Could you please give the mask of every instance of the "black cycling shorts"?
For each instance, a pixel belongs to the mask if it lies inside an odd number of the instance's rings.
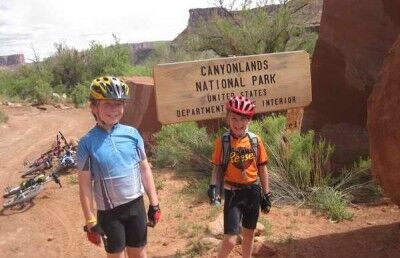
[[[260,199],[261,189],[259,184],[252,184],[252,185],[243,187],[236,190],[232,190],[224,189],[225,196],[224,209],[224,234],[232,235],[236,235],[240,233],[240,225],[248,229],[255,229],[258,221],[260,205]]]
[[[122,205],[115,207],[114,209],[102,211],[100,210],[97,212],[98,222],[104,231],[107,238],[104,246],[107,253],[117,253],[123,251],[126,246],[133,247],[142,247],[146,245],[147,241],[147,218],[143,198],[142,196],[134,200]]]

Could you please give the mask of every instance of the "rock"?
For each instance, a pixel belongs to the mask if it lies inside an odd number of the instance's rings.
[[[15,55],[0,56],[0,66],[9,66],[20,65],[25,63],[24,56],[24,54],[13,54]]]
[[[378,78],[378,73],[383,63],[384,58],[400,33],[400,22],[398,16],[398,0],[365,0],[359,3],[355,1],[341,0],[324,0],[319,35],[312,58],[311,71],[313,100],[310,107],[306,108],[303,119],[303,130],[313,129],[318,131],[328,125],[334,128],[336,124],[346,124],[350,126],[340,126],[341,130],[337,135],[331,133],[324,135],[334,144],[340,143],[335,150],[336,155],[334,161],[342,163],[351,163],[358,158],[361,152],[366,157],[369,153],[369,147],[367,143],[357,147],[356,142],[368,143],[368,138],[366,134],[367,110],[367,98],[371,93]],[[340,142],[340,136],[349,134],[356,139],[346,142]],[[354,131],[361,131],[360,135],[353,134]]]
[[[37,108],[37,109],[45,111],[47,110],[47,107],[39,105],[35,107]]]
[[[200,244],[204,246],[206,246],[217,247],[221,242],[221,240],[211,237],[206,237],[201,239],[200,240]]]
[[[53,107],[64,110],[66,109],[68,109],[72,108],[68,106],[60,103],[57,103],[52,105],[55,106]]]
[[[56,99],[61,100],[61,96],[57,93],[52,93],[52,96]]]
[[[378,181],[382,186],[386,194],[398,205],[400,205],[400,150],[399,146],[400,140],[400,114],[399,110],[400,96],[399,90],[400,80],[400,35],[386,58],[380,73],[380,78],[375,87],[368,101],[368,130],[370,138],[372,170]]]
[[[9,106],[12,107],[20,107],[23,105],[19,103],[14,103],[6,101],[2,103],[4,104],[3,105]]]

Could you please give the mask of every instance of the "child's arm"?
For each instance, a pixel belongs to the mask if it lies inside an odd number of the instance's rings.
[[[154,180],[150,166],[147,159],[145,159],[140,162],[140,168],[142,180],[143,185],[150,202],[150,203],[147,215],[148,217],[148,226],[153,227],[157,224],[160,219],[161,215],[161,213],[158,199],[154,182]]]
[[[150,166],[147,159],[145,159],[140,162],[140,168],[143,186],[148,197],[151,205],[154,206],[158,205],[159,203],[155,187],[154,180]]]
[[[81,205],[84,216],[86,220],[86,224],[90,226],[92,226],[96,224],[96,217],[94,213],[92,188],[91,175],[90,171],[78,171],[79,192]]]
[[[267,213],[270,211],[271,207],[271,199],[270,201],[271,193],[269,187],[269,178],[267,169],[265,165],[263,165],[258,167],[259,173],[262,189],[262,191],[260,203],[261,211],[266,214]]]
[[[216,185],[217,187],[218,181],[218,177],[219,173],[218,175],[219,166],[215,165],[213,165],[213,169],[211,173],[211,176],[210,185]]]
[[[220,166],[214,165],[211,174],[210,184],[207,193],[210,200],[210,203],[218,206],[220,205],[221,197],[221,193],[223,186],[222,178],[222,174],[220,171]]]
[[[269,185],[269,180],[268,171],[265,165],[263,165],[258,167],[260,179],[261,184],[263,191],[264,195],[265,194],[270,192]]]

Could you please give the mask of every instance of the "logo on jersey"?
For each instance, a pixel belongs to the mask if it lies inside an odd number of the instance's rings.
[[[251,149],[240,147],[236,149],[232,149],[231,153],[230,154],[230,162],[238,169],[243,171],[244,170],[248,168],[252,163],[255,158],[255,154]]]

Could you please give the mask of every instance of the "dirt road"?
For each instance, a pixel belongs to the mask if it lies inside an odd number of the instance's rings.
[[[387,202],[376,206],[356,206],[351,209],[355,216],[353,220],[339,223],[332,223],[323,216],[315,214],[308,210],[294,207],[274,207],[267,218],[271,226],[269,238],[258,253],[260,257],[400,257],[400,213],[398,207]],[[0,257],[105,257],[104,250],[88,243],[82,231],[83,220],[78,197],[78,188],[73,174],[61,176],[63,188],[51,183],[47,184],[45,191],[34,200],[33,205],[21,210],[3,210],[0,215]],[[81,137],[94,123],[88,109],[57,109],[50,106],[43,110],[28,106],[20,107],[0,106],[9,117],[8,123],[0,126],[0,190],[9,185],[14,185],[20,182],[18,171],[22,170],[24,161],[33,159],[49,148],[59,130],[67,137]],[[159,192],[163,214],[162,222],[154,229],[149,229],[149,257],[183,257],[188,247],[187,244],[201,234],[206,234],[205,230],[209,208],[208,203],[192,203],[183,197],[181,189],[186,183],[173,175],[172,171],[154,170],[155,175],[164,186]],[[232,257],[239,257],[240,251],[238,247]],[[210,252],[205,252],[201,257],[211,257]],[[195,255],[187,252],[185,256]]]

